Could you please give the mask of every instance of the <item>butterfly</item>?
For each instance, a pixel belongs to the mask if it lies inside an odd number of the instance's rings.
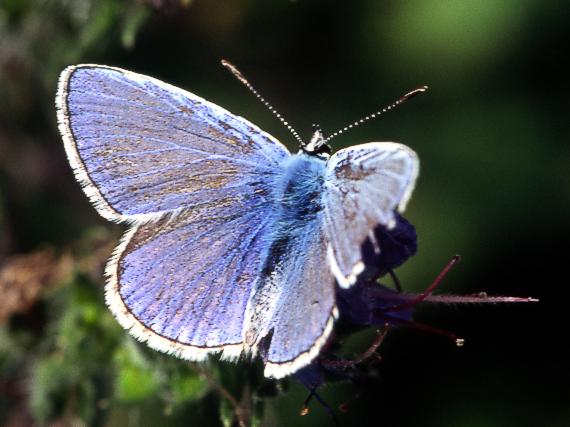
[[[251,123],[198,96],[158,80],[118,68],[99,65],[77,65],[66,68],[60,76],[56,100],[58,122],[67,157],[77,179],[100,216],[129,226],[106,266],[105,301],[117,320],[129,333],[152,348],[187,360],[200,361],[217,352],[222,359],[235,360],[242,355],[260,355],[265,362],[264,376],[278,378],[292,374],[315,359],[331,334],[338,311],[335,299],[335,287],[349,288],[364,270],[361,247],[366,240],[380,253],[373,231],[376,226],[394,227],[396,212],[403,211],[413,189],[419,167],[418,156],[407,146],[390,142],[373,142],[342,149],[333,154],[318,128],[309,143],[302,143],[298,154],[291,154],[283,144]]]

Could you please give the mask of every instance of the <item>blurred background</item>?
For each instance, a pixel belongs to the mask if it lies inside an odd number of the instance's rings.
[[[314,401],[306,417],[298,414],[307,393],[296,381],[263,382],[258,365],[216,363],[196,366],[150,351],[127,336],[104,307],[102,268],[123,228],[100,219],[73,178],[56,125],[54,99],[58,74],[66,65],[89,62],[123,67],[180,86],[251,120],[296,151],[297,144],[287,130],[219,63],[222,57],[233,61],[261,92],[307,140],[313,123],[319,123],[327,135],[422,84],[430,85],[429,92],[376,120],[334,139],[334,149],[369,141],[398,141],[413,147],[421,158],[421,177],[406,214],[419,234],[419,253],[397,271],[404,288],[412,293],[423,290],[455,253],[464,259],[446,278],[439,292],[459,294],[486,293],[540,298],[539,304],[420,307],[415,319],[451,331],[467,339],[464,348],[457,348],[443,338],[403,329],[391,332],[379,351],[383,358],[371,379],[361,386],[335,381],[322,388],[322,396],[337,413],[341,425],[506,427],[510,426],[570,426],[570,388],[568,336],[568,240],[570,236],[570,200],[567,39],[570,16],[568,2],[528,0],[290,1],[214,0],[0,0],[0,425],[235,426],[235,404],[247,409],[255,426],[331,426],[330,416]],[[366,347],[374,333],[365,331],[349,341],[346,354],[353,355]],[[337,409],[347,401],[346,413]]]

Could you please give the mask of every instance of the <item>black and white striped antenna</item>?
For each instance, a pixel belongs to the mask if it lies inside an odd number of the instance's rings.
[[[427,91],[428,87],[424,85],[414,90],[409,92],[402,96],[397,100],[386,107],[383,108],[356,121],[333,133],[326,138],[325,138],[323,142],[326,143],[335,137],[366,122],[379,116],[389,111],[398,106],[407,100],[423,92]]]
[[[223,59],[220,63],[226,68],[242,83],[268,108],[270,112],[274,114],[281,123],[291,132],[294,137],[300,144],[305,145],[302,139],[297,132],[268,101],[265,100],[249,82],[237,68],[227,60]]]

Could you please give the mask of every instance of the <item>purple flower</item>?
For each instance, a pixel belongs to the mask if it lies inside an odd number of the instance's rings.
[[[369,239],[363,246],[363,258],[366,268],[355,285],[348,289],[337,288],[337,302],[340,316],[339,323],[357,326],[381,326],[392,323],[392,319],[412,320],[412,308],[385,312],[386,309],[405,303],[407,300],[401,296],[400,290],[393,290],[377,283],[378,279],[391,272],[417,252],[417,239],[415,228],[405,219],[397,214],[395,227],[389,230],[384,227],[377,227],[375,231],[375,237],[381,250],[379,254],[374,253],[373,247]]]
[[[403,293],[393,271],[417,252],[417,238],[414,226],[401,216],[396,214],[396,226],[390,230],[380,226],[373,231],[375,239],[381,249],[380,253],[375,253],[373,244],[369,239],[362,246],[365,269],[354,286],[348,289],[337,288],[337,304],[339,311],[339,320],[335,328],[335,334],[371,326],[381,327],[383,331],[365,352],[353,360],[341,360],[335,354],[335,335],[331,336],[318,358],[309,365],[294,374],[295,378],[308,388],[310,393],[305,403],[302,413],[306,413],[309,400],[314,396],[334,416],[331,409],[324,403],[316,393],[316,389],[325,382],[326,377],[345,379],[350,377],[351,369],[374,354],[390,326],[407,326],[424,331],[446,336],[455,342],[457,346],[462,346],[464,341],[450,332],[419,323],[413,321],[414,307],[423,302],[456,304],[475,303],[536,302],[537,299],[500,296],[488,296],[484,293],[473,295],[431,295],[443,278],[459,260],[459,255],[453,258],[425,291],[419,294]],[[387,274],[391,275],[395,285],[395,290],[377,282]]]

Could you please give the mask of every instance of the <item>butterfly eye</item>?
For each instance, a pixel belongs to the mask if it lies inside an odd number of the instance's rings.
[[[329,156],[332,155],[332,148],[329,144],[325,143],[323,143],[323,144],[320,148],[319,152],[322,154],[325,154]]]
[[[325,141],[324,135],[321,128],[319,124],[312,124],[313,131],[313,135],[309,143],[305,144],[301,144],[301,149],[304,153],[315,156],[324,157],[329,158],[332,152],[332,149]]]

